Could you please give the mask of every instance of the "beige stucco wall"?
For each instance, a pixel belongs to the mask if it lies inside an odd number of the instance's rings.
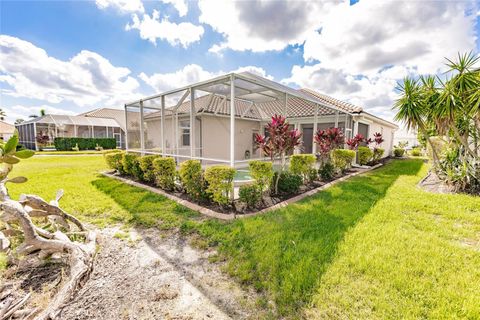
[[[196,149],[196,156],[201,156],[205,158],[219,159],[228,161],[230,153],[230,117],[218,116],[207,114],[197,115],[196,126],[196,141],[195,145],[198,149],[202,145],[202,153]],[[254,155],[252,142],[253,134],[258,133],[262,134],[261,125],[260,121],[255,121],[237,118],[235,122],[235,160],[245,160],[245,150],[250,151],[251,158],[259,157],[260,151],[258,149]],[[373,139],[374,132],[381,132],[385,140],[380,147],[385,149],[384,157],[391,155],[393,144],[393,133],[395,129],[389,126],[382,124],[379,120],[372,119],[363,122],[369,125],[369,137]],[[147,149],[160,149],[161,143],[161,123],[159,118],[146,120],[147,137],[146,142]],[[174,134],[171,118],[165,118],[166,151],[170,153],[174,153]],[[181,146],[180,129],[177,129],[179,134],[178,141],[179,150],[177,154],[184,155],[190,155],[190,148]],[[179,122],[183,120],[188,121],[188,116],[179,118]],[[292,123],[296,123],[298,126],[302,125],[293,119]],[[308,123],[308,119],[304,119],[301,123]]]
[[[229,160],[230,154],[230,118],[210,115],[202,115],[202,135],[203,157]],[[235,124],[235,160],[245,160],[245,150],[251,151],[250,152],[251,157],[254,157],[252,147],[252,139],[254,133],[260,133],[260,122],[256,121],[240,119],[236,119]]]
[[[154,119],[145,119],[145,129],[147,133],[145,142],[147,150],[155,149],[160,150],[161,146],[161,121],[159,117]],[[174,128],[172,125],[172,118],[165,118],[165,146],[166,152],[170,153],[174,153],[175,143],[175,135]],[[177,128],[178,139],[177,141],[179,150],[178,154],[183,155],[190,155],[190,147],[182,145],[180,128]],[[196,135],[196,139],[195,146],[199,149],[201,140],[200,129],[200,121],[201,120],[197,119],[195,129]],[[178,122],[185,121],[190,121],[188,116],[183,117],[179,117]],[[196,156],[200,156],[200,151],[196,149]]]

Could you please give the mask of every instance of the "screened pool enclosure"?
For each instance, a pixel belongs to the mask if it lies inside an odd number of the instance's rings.
[[[284,115],[292,128],[300,130],[303,134],[303,145],[294,152],[315,153],[317,148],[313,142],[314,131],[331,127],[342,128],[347,139],[352,136],[352,114],[316,97],[313,91],[301,89],[297,90],[251,73],[243,72],[228,74],[144,98],[125,105],[126,131],[127,131],[126,144],[127,150],[144,154],[159,154],[173,157],[179,162],[188,159],[198,159],[204,164],[227,164],[233,167],[242,167],[251,159],[264,159],[263,155],[255,146],[253,139],[256,134],[264,134],[265,126],[275,114]]]
[[[16,125],[19,135],[19,143],[23,145],[28,149],[37,150],[41,147],[46,148],[53,147],[55,137],[69,137],[92,138],[116,138],[118,147],[121,147],[122,141],[122,131],[119,125],[114,119],[104,118],[99,118],[80,116],[52,115],[48,114]],[[40,146],[38,136],[46,137],[46,141]]]

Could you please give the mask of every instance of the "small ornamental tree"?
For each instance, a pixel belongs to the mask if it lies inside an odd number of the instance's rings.
[[[318,149],[322,163],[329,159],[331,151],[334,149],[340,148],[344,143],[344,136],[342,130],[338,128],[329,128],[325,130],[318,130],[315,134],[314,138],[314,142],[318,145]]]
[[[36,139],[36,141],[38,144],[40,148],[40,149],[47,145],[49,141],[49,136],[41,131],[37,134]]]
[[[382,157],[384,153],[384,149],[380,148],[380,146],[384,141],[382,134],[378,132],[377,131],[374,135],[374,139],[373,140],[375,143],[375,145],[373,149],[373,153],[372,162],[375,163],[379,161]]]
[[[357,150],[360,143],[364,142],[365,140],[364,136],[361,134],[357,134],[356,136],[347,140],[346,143],[348,146],[350,150]]]
[[[266,129],[269,135],[263,136],[256,133],[255,140],[257,147],[261,149],[264,155],[271,158],[272,164],[276,157],[279,157],[281,162],[281,167],[280,172],[283,172],[286,164],[286,155],[293,152],[294,148],[300,145],[302,134],[296,129],[291,130],[287,121],[286,118],[280,115],[274,115],[270,123],[267,124]],[[275,182],[275,193],[278,193],[278,182],[280,175],[277,175]]]
[[[378,132],[377,131],[374,135],[374,141],[376,145],[376,146],[380,146],[384,141],[382,134]]]

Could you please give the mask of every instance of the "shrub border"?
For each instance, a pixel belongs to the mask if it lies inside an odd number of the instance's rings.
[[[154,193],[162,195],[171,200],[175,201],[180,204],[203,215],[221,220],[230,221],[239,218],[246,218],[262,214],[281,208],[299,201],[307,197],[315,194],[349,178],[368,172],[383,165],[380,163],[368,168],[346,175],[321,186],[298,195],[278,203],[270,207],[252,213],[242,214],[227,214],[218,212],[204,207],[197,204],[168,193],[160,189],[125,178],[107,171],[100,172],[102,175],[111,178],[121,181],[127,184],[147,190]]]

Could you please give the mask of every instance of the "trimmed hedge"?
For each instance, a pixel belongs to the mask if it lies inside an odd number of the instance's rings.
[[[304,182],[311,180],[311,172],[314,167],[316,160],[315,155],[311,154],[293,154],[290,159],[290,165],[289,170],[294,174],[302,176]]]
[[[413,148],[411,151],[411,155],[413,156],[417,156],[417,157],[422,155],[422,153],[420,149],[418,148]]]
[[[196,200],[200,200],[205,198],[205,184],[203,176],[203,172],[200,161],[196,160],[186,160],[180,164],[179,173],[180,180],[184,189],[189,196]]]
[[[358,146],[358,160],[360,165],[365,165],[368,163],[369,163],[373,156],[373,151],[369,148],[364,146],[360,146],[359,148]]]
[[[143,176],[143,180],[148,182],[152,182],[155,181],[155,175],[153,167],[153,161],[161,156],[157,155],[144,155],[146,156],[142,156],[139,160],[139,164],[141,171],[142,169]]]
[[[233,181],[235,176],[236,170],[230,167],[221,165],[213,166],[207,168],[205,172],[205,179],[208,185],[206,191],[212,196],[212,200],[217,203],[221,205],[227,205],[230,201],[230,196],[233,189]]]
[[[78,144],[79,150],[96,150],[97,144],[104,149],[116,149],[116,142],[115,138],[74,138],[62,137],[58,137],[54,139],[54,146],[57,151],[69,151],[73,148]]]
[[[376,163],[383,157],[385,150],[382,148],[375,147],[373,151],[373,155],[372,160],[373,163]]]
[[[278,183],[278,191],[280,194],[284,194],[289,195],[298,193],[300,187],[303,183],[303,179],[300,175],[294,174],[288,171],[287,171],[280,173],[280,177]],[[275,180],[278,174],[276,171],[274,175],[274,180]]]
[[[329,162],[325,162],[320,168],[318,172],[320,177],[322,180],[323,181],[329,181],[333,179],[335,171],[335,168],[333,164]]]
[[[251,177],[254,179],[259,188],[260,192],[262,192],[269,188],[274,174],[272,162],[268,162],[256,160],[249,161],[249,169]]]
[[[153,160],[153,170],[155,178],[156,185],[165,190],[169,191],[173,190],[175,186],[176,168],[176,163],[174,158],[170,157],[161,157]]]
[[[341,172],[345,172],[351,165],[352,162],[355,157],[356,153],[352,150],[342,149],[334,149],[331,153],[331,157],[332,163],[336,169],[340,170]]]
[[[244,185],[239,186],[239,201],[244,203],[250,208],[254,208],[256,204],[260,201],[261,197],[261,193],[257,184],[248,184]]]
[[[124,153],[122,159],[123,169],[125,173],[125,174],[130,175],[134,177],[139,180],[143,180],[143,172],[140,167],[140,156],[136,154],[132,153]]]
[[[403,157],[403,156],[405,152],[406,151],[402,148],[401,148],[395,147],[397,148],[394,148],[393,152],[395,157]]]
[[[125,172],[123,168],[123,160],[122,162],[123,156],[123,152],[119,150],[118,152],[109,152],[104,154],[104,158],[106,162],[108,167],[115,170],[120,174],[125,174]]]

